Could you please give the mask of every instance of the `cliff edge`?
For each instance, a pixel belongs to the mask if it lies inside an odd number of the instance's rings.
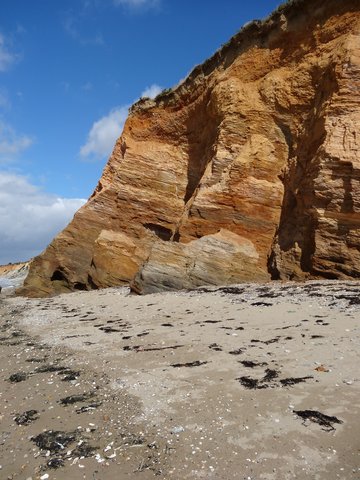
[[[151,100],[144,98],[131,107],[125,126],[92,196],[76,214],[73,220],[32,263],[21,294],[41,296],[79,289],[99,288],[132,282],[133,289],[140,293],[167,289],[188,288],[206,284],[219,284],[276,279],[300,279],[319,277],[332,279],[360,277],[360,0],[294,0],[282,6],[263,22],[257,21],[247,25],[205,63],[195,68],[183,83]]]

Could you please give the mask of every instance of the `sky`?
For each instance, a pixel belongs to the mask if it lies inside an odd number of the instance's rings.
[[[176,85],[197,65],[210,56],[248,21],[264,18],[283,2],[276,0],[0,0],[0,264],[26,260],[40,253],[58,232],[64,228],[95,188],[116,140],[120,134],[130,105],[142,96],[154,97],[163,89]]]

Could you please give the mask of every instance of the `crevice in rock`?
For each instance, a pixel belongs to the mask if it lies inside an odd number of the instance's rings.
[[[58,269],[54,271],[52,276],[51,277],[51,281],[62,281],[68,283],[67,277],[66,277],[64,273],[61,269]]]
[[[75,282],[73,285],[73,289],[78,290],[84,291],[88,290],[88,288],[86,284],[81,282]]]
[[[172,230],[161,225],[152,223],[144,223],[143,226],[154,233],[158,237],[163,241],[167,241],[171,240],[173,234]]]
[[[316,248],[315,241],[315,235],[318,225],[316,208],[326,208],[326,198],[321,200],[316,194],[315,181],[319,174],[321,167],[320,163],[321,147],[326,136],[325,121],[326,114],[325,109],[332,96],[337,89],[337,84],[333,66],[331,65],[326,69],[322,70],[314,69],[312,82],[314,86],[315,96],[309,107],[300,135],[294,138],[289,135],[290,128],[278,120],[277,124],[282,131],[289,147],[289,158],[287,167],[284,175],[280,177],[284,185],[284,195],[279,226],[274,239],[268,262],[268,270],[273,279],[285,278],[290,279],[296,279],[301,272],[313,273],[313,257]]]
[[[216,145],[218,137],[218,131],[221,120],[212,104],[212,91],[209,89],[206,94],[198,104],[189,113],[188,119],[186,123],[188,149],[187,153],[188,157],[187,174],[187,184],[184,197],[184,208],[176,229],[170,240],[179,242],[181,238],[181,234],[180,229],[188,217],[192,206],[200,189],[202,180],[206,172],[207,167],[214,157],[216,150]]]

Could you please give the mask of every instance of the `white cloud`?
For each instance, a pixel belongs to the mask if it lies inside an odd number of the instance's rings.
[[[0,121],[0,163],[9,159],[9,157],[13,157],[31,146],[33,142],[33,140],[30,136],[26,135],[21,135],[17,134],[13,128],[9,125],[2,121]]]
[[[156,97],[163,89],[163,88],[156,84],[152,84],[151,86],[146,88],[141,94],[141,97],[147,97],[152,99]]]
[[[131,9],[134,10],[140,11],[141,10],[147,10],[149,9],[158,7],[160,4],[161,0],[113,0],[114,5],[117,6],[123,6]]]
[[[12,53],[8,50],[4,36],[0,33],[0,71],[5,71],[9,69],[14,62],[18,59],[18,55]]]
[[[56,234],[64,228],[78,209],[85,203],[85,199],[76,199],[62,198],[42,192],[39,188],[31,184],[26,177],[12,173],[0,172],[0,264],[4,264],[28,259],[40,253],[50,242]]]
[[[110,113],[94,123],[88,135],[87,142],[80,148],[80,155],[85,158],[92,160],[96,160],[105,158],[109,156],[114,146],[117,139],[120,135],[122,131],[124,123],[128,115],[128,106],[124,106],[122,107],[118,107],[110,111]]]

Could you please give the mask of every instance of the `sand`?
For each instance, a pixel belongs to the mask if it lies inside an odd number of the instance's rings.
[[[47,299],[3,298],[1,302],[0,479],[147,479],[156,477],[166,479],[286,479],[360,479],[360,382],[359,359],[360,284],[355,282],[310,282],[305,284],[280,283],[199,289],[195,291],[134,296],[126,288],[74,293]],[[18,425],[14,418],[35,409],[26,425]],[[49,430],[57,433],[38,437]]]

